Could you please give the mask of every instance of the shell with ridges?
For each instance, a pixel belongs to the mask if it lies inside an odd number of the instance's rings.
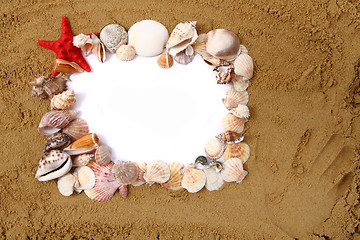
[[[250,116],[249,108],[245,105],[243,105],[239,104],[236,108],[232,108],[232,112],[235,116],[239,118],[243,118],[248,119]]]
[[[90,133],[86,135],[77,140],[71,144],[71,145],[64,149],[68,154],[73,155],[77,155],[85,153],[89,153],[95,151],[95,150],[100,144],[98,136],[94,133]]]
[[[126,44],[128,39],[128,34],[124,27],[118,24],[109,24],[102,29],[99,36],[101,41],[105,46],[107,50],[111,53],[115,53],[117,48],[121,45]]]
[[[171,55],[166,52],[163,53],[157,57],[157,62],[158,66],[160,66],[162,68],[167,69],[172,67],[173,65],[173,59]]]
[[[66,74],[59,73],[56,77],[39,76],[41,75],[36,76],[35,80],[29,83],[33,86],[31,96],[38,97],[42,98],[42,99],[50,97],[51,98],[55,95],[60,93],[66,90],[66,82],[70,80]]]
[[[240,41],[237,35],[230,31],[225,29],[215,29],[207,33],[206,40],[206,48],[207,52],[211,54],[211,55],[221,59],[227,60],[231,60],[235,59],[239,51],[240,47]]]
[[[134,59],[136,54],[135,49],[130,45],[121,45],[116,51],[116,56],[122,61],[130,61]]]
[[[98,147],[95,153],[95,160],[98,164],[103,165],[107,165],[111,160],[111,148],[109,146],[105,146],[103,145]]]
[[[182,184],[181,182],[182,187],[188,190],[188,192],[193,193],[200,191],[205,185],[206,181],[206,175],[203,170],[197,169],[192,166],[193,165],[189,165],[185,167],[183,171],[183,175]]]
[[[239,118],[235,116],[231,113],[227,113],[222,119],[222,127],[224,131],[232,131],[237,133],[241,133],[244,129],[244,127],[246,120],[245,118]]]
[[[239,54],[237,55],[244,54],[248,54],[248,50],[244,45],[240,45]]]
[[[214,138],[207,141],[205,145],[205,152],[208,158],[212,160],[216,160],[220,158],[223,154],[225,150],[225,144],[218,139]]]
[[[236,58],[236,59],[234,63],[235,71],[236,74],[242,76],[246,79],[250,80],[251,79],[253,75],[253,71],[254,67],[252,58],[247,54],[245,53],[241,54]]]
[[[73,37],[73,45],[81,49],[83,53],[87,56],[89,51],[92,49],[93,44],[93,40],[92,40],[90,35],[86,35],[81,33]]]
[[[247,143],[239,142],[241,143],[228,144],[224,154],[224,160],[226,161],[232,158],[237,158],[241,159],[244,164],[248,159],[250,155],[250,148]]]
[[[217,69],[219,71],[217,75],[216,76],[217,84],[225,84],[230,83],[232,79],[235,74],[234,73],[234,68],[232,67],[230,67],[225,70],[227,71],[220,71]]]
[[[144,180],[143,176],[146,171],[147,165],[145,162],[136,162],[136,163],[138,167],[138,175],[136,179],[132,184],[134,186],[139,186],[147,182]]]
[[[62,132],[68,135],[71,139],[73,141],[77,140],[86,135],[89,133],[89,128],[87,123],[84,119],[78,118],[73,120],[66,126],[66,127],[62,129]]]
[[[147,168],[145,173],[143,176],[146,182],[150,185],[152,185],[154,183],[163,183],[169,180],[170,176],[170,169],[167,163],[164,162],[160,160],[155,160],[153,161],[152,161],[147,164]]]
[[[62,133],[56,133],[48,137],[47,141],[46,139],[45,147],[43,151],[44,152],[55,149],[59,149],[63,148],[67,146],[71,143],[71,140],[66,134]]]
[[[77,181],[77,177],[70,173],[67,173],[67,174],[59,178],[58,177],[57,185],[58,189],[61,194],[65,196],[71,196],[74,190],[74,186]]]
[[[226,132],[219,134],[216,136],[215,137],[221,141],[225,143],[235,143],[240,142],[244,139],[244,135],[242,134],[230,131],[226,131]]]
[[[119,193],[122,198],[126,198],[128,193],[127,185],[121,185],[119,188]]]
[[[172,190],[178,190],[182,188],[181,184],[183,176],[182,171],[183,167],[184,169],[184,164],[177,162],[172,162],[168,164],[170,169],[170,177],[168,181],[164,183],[161,184],[162,187]]]
[[[222,171],[221,170],[221,175],[225,182],[234,182],[241,183],[242,181],[248,173],[248,172],[243,169],[243,163],[240,159],[236,158],[232,158],[230,159],[224,163],[224,167]]]
[[[56,59],[55,62],[53,70],[57,72],[66,73],[68,74],[75,73],[83,72],[84,71],[81,67],[76,64],[63,59]]]
[[[173,56],[182,51],[195,42],[198,36],[195,28],[196,24],[196,21],[191,22],[179,23],[173,30],[166,44],[166,48],[169,53]]]
[[[190,55],[186,55],[185,51],[186,50],[182,51],[178,53],[174,56],[174,60],[178,63],[183,65],[187,65],[188,63],[192,62],[195,56],[194,54]]]
[[[202,34],[200,34],[195,42],[192,46],[194,50],[194,52],[198,54],[203,57],[208,57],[212,56],[206,51],[206,34],[204,33]]]
[[[219,171],[217,171],[215,167],[208,167],[203,170],[205,172],[206,176],[206,181],[205,186],[207,190],[212,191],[220,189],[224,183],[224,181],[222,177],[221,176]]]
[[[205,63],[210,66],[215,68],[223,66],[227,66],[230,64],[226,61],[212,56],[203,56],[202,58]]]
[[[77,167],[74,172],[73,175],[77,177],[79,182],[79,186],[74,188],[77,190],[81,190],[90,189],[94,187],[95,183],[95,175],[93,171],[90,167],[84,166],[80,166],[82,167]]]
[[[137,178],[139,170],[137,165],[135,162],[127,161],[129,162],[117,161],[111,170],[119,184],[126,185],[128,185],[134,182]]]
[[[50,151],[45,153],[41,160],[39,162],[38,168],[36,173],[35,178],[38,178],[39,181],[48,181],[62,176],[69,172],[71,170],[72,164],[71,157],[65,152],[58,150],[52,150]]]
[[[94,160],[95,156],[93,153],[84,153],[86,154],[82,154],[72,157],[72,160],[73,166],[86,166],[90,161]]]
[[[75,117],[78,112],[79,111],[71,110],[54,110],[44,114],[39,124],[38,129],[39,133],[40,133],[44,135],[50,135],[55,133],[59,131],[63,128],[67,126],[71,120]]]
[[[232,78],[231,82],[232,84],[235,89],[235,90],[240,91],[244,91],[248,88],[249,84],[249,80],[244,78],[244,77],[234,74],[236,75]]]
[[[247,104],[249,100],[249,96],[247,91],[236,91],[234,87],[232,87],[227,91],[226,96],[226,98],[222,100],[226,108],[229,110],[233,108],[236,108],[239,104],[244,105],[246,105]]]
[[[60,109],[58,110],[64,109],[68,109],[72,107],[76,101],[76,99],[75,94],[73,90],[68,90],[54,96],[51,100],[51,108],[54,109]]]

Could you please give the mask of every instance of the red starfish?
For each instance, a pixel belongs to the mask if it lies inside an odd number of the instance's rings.
[[[80,48],[74,46],[72,42],[73,38],[68,20],[64,15],[62,18],[62,32],[60,38],[56,41],[47,41],[41,40],[37,41],[38,45],[51,50],[56,53],[56,58],[74,62],[76,63],[86,71],[90,73],[90,67],[84,58],[83,59],[82,53]],[[51,76],[57,76],[58,72],[53,71]]]

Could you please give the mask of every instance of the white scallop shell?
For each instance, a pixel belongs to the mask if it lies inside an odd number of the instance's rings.
[[[227,113],[222,119],[222,127],[224,131],[224,132],[229,131],[240,133],[244,130],[244,127],[246,120],[245,118],[239,118],[235,116],[231,113]]]
[[[232,108],[232,112],[235,116],[239,118],[243,118],[248,119],[250,116],[249,108],[245,105],[243,105],[239,104],[236,108]]]
[[[197,169],[190,165],[189,165],[185,167],[183,171],[183,175],[182,184],[181,182],[182,187],[188,190],[188,192],[193,193],[200,191],[205,185],[206,181],[206,175],[203,170]]]
[[[205,152],[208,158],[212,160],[216,160],[220,158],[223,154],[225,150],[225,144],[218,139],[216,138],[208,140],[205,144]]]
[[[243,164],[241,160],[237,158],[232,158],[228,160],[223,164],[223,170],[221,171],[221,175],[225,182],[234,182],[241,183],[242,181],[248,173],[248,172],[243,169]]]
[[[81,190],[90,189],[94,187],[95,183],[95,175],[93,171],[90,167],[84,166],[80,166],[82,167],[77,167],[74,172],[73,175],[77,177],[79,182],[79,186],[74,188],[77,190]]]
[[[248,88],[249,84],[249,80],[239,75],[235,75],[232,80],[231,82],[233,86],[236,89],[234,90],[240,91],[244,91]]]
[[[247,79],[249,80],[251,79],[253,75],[253,71],[254,67],[252,58],[247,54],[245,53],[241,54],[236,58],[236,59],[234,63],[235,70],[235,74],[242,76]]]
[[[122,61],[130,61],[135,58],[136,53],[134,48],[130,45],[121,45],[116,51],[116,56]]]
[[[170,169],[167,163],[164,162],[159,160],[154,160],[147,164],[147,168],[146,171],[143,176],[145,181],[150,185],[152,185],[154,183],[163,183],[169,180],[170,174]]]
[[[239,104],[244,105],[246,105],[247,104],[249,100],[249,96],[247,91],[236,91],[234,87],[232,87],[227,91],[226,96],[226,98],[222,100],[226,108],[229,110],[233,108],[236,108]]]
[[[71,196],[74,190],[74,186],[77,181],[77,177],[70,173],[69,173],[65,175],[59,178],[58,177],[57,186],[58,188],[60,193],[65,196]]]
[[[220,189],[224,182],[223,178],[221,176],[219,171],[217,171],[215,167],[208,167],[203,170],[205,172],[206,176],[206,181],[205,186],[207,190],[212,191]]]

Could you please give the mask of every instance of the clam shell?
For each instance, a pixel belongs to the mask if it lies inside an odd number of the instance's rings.
[[[162,68],[167,69],[173,66],[173,59],[171,55],[166,52],[163,53],[157,57],[157,62],[158,66],[160,66]]]
[[[191,22],[179,23],[173,30],[166,44],[166,48],[169,53],[173,56],[182,51],[195,42],[198,36],[195,28],[196,26],[196,21]]]
[[[206,48],[207,52],[211,54],[211,55],[221,59],[227,60],[231,60],[235,59],[239,51],[240,47],[240,41],[237,35],[230,31],[225,29],[216,29],[207,33],[206,40]]]
[[[79,186],[74,188],[77,190],[81,190],[90,189],[94,187],[95,183],[95,175],[93,171],[90,167],[85,166],[81,166],[76,168],[73,174],[75,176],[76,176],[79,182]]]
[[[170,169],[170,176],[168,181],[164,183],[161,184],[162,187],[172,190],[178,190],[182,188],[181,184],[183,176],[182,171],[184,167],[184,164],[177,162],[172,162],[168,164]]]
[[[239,142],[241,143],[228,144],[226,149],[224,153],[224,160],[226,161],[232,158],[236,158],[241,159],[244,164],[248,159],[250,155],[250,148],[247,143]]]
[[[247,91],[236,91],[234,87],[232,87],[227,91],[226,96],[226,98],[222,100],[226,108],[229,110],[233,108],[236,108],[239,104],[244,105],[246,105],[247,104],[249,100],[249,96]]]
[[[122,61],[129,61],[133,60],[136,54],[135,49],[130,45],[121,45],[116,51],[116,56]]]
[[[86,135],[77,140],[71,144],[71,145],[64,149],[68,154],[73,155],[77,155],[92,152],[99,146],[99,140],[98,136],[94,133],[90,133]]]
[[[197,169],[190,165],[189,165],[185,167],[183,171],[183,175],[182,184],[181,182],[182,187],[188,190],[188,192],[193,193],[200,191],[205,185],[206,181],[206,175],[203,170]]]
[[[93,41],[93,45],[92,50],[93,54],[97,56],[99,62],[103,63],[106,59],[106,52],[104,44],[102,43],[98,37],[94,34],[93,35],[92,33],[91,38]]]
[[[95,156],[93,153],[84,153],[86,154],[76,155],[78,156],[73,156],[72,159],[73,166],[84,166],[88,165],[90,161],[94,160]]]
[[[132,183],[137,179],[139,170],[137,164],[134,162],[129,162],[131,161],[125,162],[121,161],[117,161],[111,170],[119,184],[126,185],[128,185]]]
[[[75,117],[78,112],[74,110],[54,110],[44,114],[39,124],[38,129],[39,133],[43,134],[44,135],[50,135],[55,133],[59,131],[63,128],[67,126],[71,120]]]
[[[221,141],[225,143],[237,143],[242,141],[244,137],[244,135],[242,134],[230,131],[226,131],[226,132],[220,134],[216,136],[215,137]]]
[[[220,174],[221,173],[217,171],[215,167],[208,167],[203,170],[206,176],[206,181],[205,186],[207,190],[212,191],[220,189],[224,183],[224,181]]]
[[[246,120],[245,118],[239,118],[235,116],[231,113],[227,113],[222,119],[222,127],[224,131],[232,131],[237,133],[241,133],[243,131]]]
[[[248,88],[249,84],[249,80],[239,75],[235,75],[232,79],[231,84],[232,82],[232,84],[235,89],[235,90],[240,91],[244,91]]]
[[[101,41],[105,46],[107,50],[111,53],[115,53],[117,48],[121,45],[126,44],[128,39],[128,34],[125,29],[125,28],[118,24],[109,24],[102,29],[99,35]]]
[[[50,97],[51,98],[55,95],[60,93],[66,90],[66,82],[69,80],[67,76],[61,73],[55,77],[49,76],[51,77],[43,76],[36,76],[35,80],[29,83],[33,86],[31,96],[38,97],[42,98],[42,99]]]
[[[72,166],[72,164],[71,157],[65,152],[58,150],[52,150],[50,151],[45,153],[45,154],[39,162],[38,168],[35,177],[36,178],[40,181],[46,181],[58,178],[64,175],[70,171]]]
[[[66,73],[70,74],[73,73],[83,72],[83,69],[79,66],[76,64],[63,59],[56,59],[55,62],[53,70],[57,72]]]
[[[136,179],[132,184],[134,186],[139,186],[147,182],[144,180],[143,176],[146,171],[147,165],[145,162],[136,162],[136,163],[138,167],[138,175]]]
[[[221,177],[227,182],[234,182],[241,183],[242,181],[248,173],[248,172],[243,169],[243,163],[241,159],[236,158],[232,158],[230,159],[224,163],[224,167],[222,171],[221,172]]]
[[[145,181],[150,185],[152,185],[154,183],[163,183],[169,180],[170,176],[170,169],[167,163],[164,162],[159,160],[154,160],[147,164],[147,168],[145,173],[143,176]]]
[[[74,186],[77,181],[77,177],[70,173],[67,173],[67,174],[59,178],[58,177],[57,185],[58,189],[61,194],[65,196],[71,196],[74,190]]]
[[[74,141],[88,134],[89,132],[89,128],[87,123],[84,119],[78,118],[73,120],[66,126],[66,127],[62,129],[62,132],[66,134],[70,137],[72,141]]]
[[[107,165],[111,160],[111,148],[107,146],[99,146],[96,151],[95,154],[95,160],[98,164],[103,165]]]
[[[253,75],[253,71],[254,67],[252,58],[247,54],[245,53],[241,54],[236,58],[236,59],[234,63],[235,71],[236,74],[242,76],[246,79],[250,80],[251,79]]]
[[[208,158],[212,160],[216,160],[220,158],[223,154],[225,150],[225,144],[218,139],[214,138],[207,141],[205,145],[205,152]]]
[[[57,109],[61,110],[63,109],[67,109],[71,108],[76,101],[76,99],[75,94],[73,90],[66,90],[68,91],[64,91],[64,92],[54,96],[51,100],[51,108],[53,109]]]
[[[198,54],[203,57],[208,57],[212,56],[206,51],[206,34],[204,33],[202,34],[200,34],[195,42],[192,46],[194,50],[194,52]]]
[[[187,65],[188,63],[192,62],[195,56],[195,55],[191,54],[193,55],[186,55],[185,50],[183,51],[182,51],[178,53],[174,56],[174,60],[178,63],[183,65]]]
[[[71,140],[66,134],[62,133],[56,133],[48,137],[47,141],[46,139],[45,147],[43,151],[44,152],[55,149],[58,149],[63,148],[67,146],[71,143]]]
[[[249,108],[245,105],[243,105],[239,104],[236,108],[232,108],[232,111],[233,115],[234,115],[239,118],[243,118],[248,119],[250,116]]]

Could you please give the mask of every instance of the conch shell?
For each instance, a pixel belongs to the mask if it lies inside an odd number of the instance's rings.
[[[170,54],[174,56],[178,53],[186,49],[193,44],[196,40],[198,36],[196,29],[196,21],[192,21],[192,22],[179,23],[174,29],[169,38],[167,43],[166,44],[166,49]],[[192,55],[192,52],[191,54],[188,55]]]
[[[64,149],[68,154],[72,155],[76,155],[93,152],[100,144],[98,136],[94,133],[90,133],[72,143],[71,145]]]

